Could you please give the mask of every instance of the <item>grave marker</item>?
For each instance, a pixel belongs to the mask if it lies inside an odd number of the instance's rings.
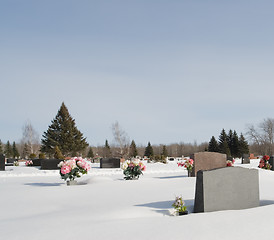
[[[100,168],[120,168],[120,158],[101,158],[100,161]]]
[[[198,171],[201,170],[209,170],[213,169],[226,167],[226,161],[227,159],[226,154],[224,154],[213,152],[201,152],[193,154],[190,156],[194,161],[194,166],[191,173],[191,177],[195,177]]]
[[[64,160],[61,159],[41,159],[41,170],[59,170],[60,168],[59,169],[58,164],[62,161]]]
[[[0,171],[5,171],[5,156],[2,154],[0,154]]]
[[[249,154],[243,154],[242,159],[242,164],[250,164],[250,161]]]
[[[259,177],[257,169],[250,169],[239,167],[227,167],[223,168],[205,171],[200,171],[197,173],[194,212],[209,212],[223,210],[236,210],[250,208],[259,206]]]

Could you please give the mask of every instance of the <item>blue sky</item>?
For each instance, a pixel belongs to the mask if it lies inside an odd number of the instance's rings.
[[[111,125],[117,120],[120,125],[136,143],[146,145],[149,140],[153,144],[167,144],[177,142],[209,141],[212,136],[218,137],[223,128],[245,133],[247,123],[257,124],[265,118],[274,118],[274,103],[272,92],[274,85],[274,34],[273,30],[274,20],[274,2],[269,0],[255,1],[232,0],[228,1],[212,0],[126,1],[73,1],[65,0],[30,1],[0,0],[0,64],[1,98],[0,138],[2,142],[20,140],[22,136],[22,127],[29,119],[40,136],[47,129],[64,100],[77,126],[91,145],[102,145],[107,138],[112,143]]]

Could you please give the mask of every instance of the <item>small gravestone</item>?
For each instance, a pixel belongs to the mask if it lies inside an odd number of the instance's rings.
[[[41,162],[41,170],[59,170],[60,168],[59,169],[58,164],[62,161],[64,160],[60,159],[42,159]]]
[[[242,159],[242,164],[250,164],[250,161],[249,154],[243,154]]]
[[[227,159],[227,160],[232,161],[233,161],[233,157],[232,156],[228,156]]]
[[[100,160],[100,168],[120,168],[120,158],[103,158],[101,159]]]
[[[226,167],[227,163],[226,162],[227,159],[226,154],[224,154],[213,152],[201,152],[193,154],[189,157],[192,158],[194,161],[194,166],[190,175],[191,177],[195,177],[198,171],[203,170],[209,170],[213,169]]]
[[[41,160],[43,159],[34,159],[32,160],[33,164],[32,166],[41,166]]]
[[[19,161],[16,159],[12,158],[8,158],[7,160],[7,164],[12,164],[16,161]]]
[[[250,169],[238,167],[228,167],[206,171],[200,171],[197,173],[194,212],[208,212],[224,210],[235,210],[251,208],[259,206],[259,177],[257,169]]]
[[[0,171],[5,171],[5,156],[2,154],[0,154]]]
[[[270,156],[269,163],[271,166],[271,170],[274,171],[274,156],[272,156],[274,155]]]

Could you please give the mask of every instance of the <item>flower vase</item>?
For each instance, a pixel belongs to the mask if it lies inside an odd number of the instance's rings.
[[[78,182],[75,180],[70,180],[68,181],[67,182],[67,186],[71,186],[78,185]]]
[[[186,210],[187,211],[182,211],[180,212],[179,210],[179,216],[186,215],[188,215],[188,211]]]
[[[188,172],[188,177],[191,177],[191,174],[192,170],[187,170]]]

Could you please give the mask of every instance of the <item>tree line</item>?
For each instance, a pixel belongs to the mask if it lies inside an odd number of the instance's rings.
[[[228,135],[224,129],[223,128],[219,136],[218,141],[216,139],[213,135],[211,139],[210,139],[208,147],[208,151],[213,152],[217,152],[225,154],[228,156],[231,156],[235,158],[239,157],[239,158],[243,156],[243,154],[248,154],[249,152],[249,147],[248,143],[241,132],[240,137],[238,137],[238,135],[236,131],[229,130]]]
[[[187,156],[195,152],[208,151],[224,153],[233,157],[240,157],[245,153],[249,153],[249,146],[242,133],[238,136],[237,131],[229,130],[227,134],[223,128],[217,141],[213,135],[209,143],[205,142],[200,144],[195,143],[174,143],[167,145],[162,144],[158,145],[152,145],[149,141],[147,146],[141,145],[136,146],[135,141],[130,139],[125,131],[121,127],[117,121],[112,126],[112,131],[114,139],[114,143],[110,145],[107,139],[103,146],[89,146],[86,139],[76,126],[75,121],[71,116],[66,106],[63,102],[60,108],[46,131],[44,132],[40,141],[37,133],[28,121],[23,128],[23,136],[21,142],[17,144],[14,141],[11,145],[9,141],[4,145],[0,142],[0,152],[4,152],[7,157],[36,158],[34,157],[49,158],[55,157],[62,158],[72,156],[81,156],[93,158],[100,157],[126,157],[145,156],[157,160],[162,160],[168,156],[178,157]],[[268,120],[259,126],[265,131],[260,132],[256,130],[254,126],[249,128],[249,135],[253,141],[251,147],[253,152],[255,146],[260,149],[265,154],[274,148],[274,137],[270,133],[268,136],[269,141],[266,141],[265,133],[273,125],[274,130],[274,121]]]

